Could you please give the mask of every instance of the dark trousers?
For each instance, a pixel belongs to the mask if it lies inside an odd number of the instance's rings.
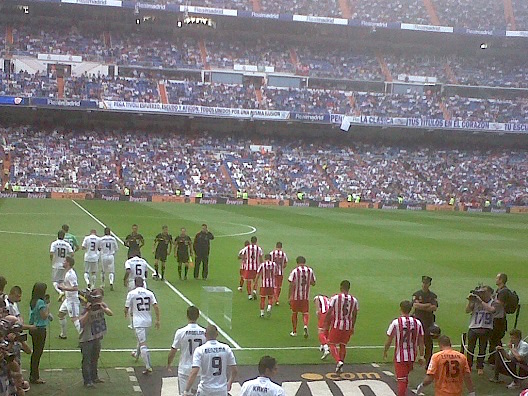
[[[484,369],[484,356],[486,353],[489,338],[491,333],[491,329],[477,328],[479,329],[469,329],[468,336],[468,354],[467,358],[470,367],[472,367],[473,362],[473,358],[472,354],[474,353],[477,341],[479,342],[479,350],[478,355],[480,355],[477,359],[477,369]]]
[[[425,369],[427,370],[430,361],[433,353],[433,340],[431,336],[427,330],[424,335],[425,357],[424,355],[425,361]]]
[[[197,251],[196,255],[194,271],[194,278],[198,278],[199,277],[200,269],[201,264],[203,263],[203,267],[202,274],[203,279],[207,279],[208,275],[208,267],[209,253],[205,254],[199,253]]]
[[[90,340],[92,341],[81,342],[80,345],[82,356],[82,373],[85,386],[87,384],[94,383],[94,381],[98,379],[98,373],[97,368],[101,347],[101,339]]]
[[[30,372],[30,381],[35,381],[40,378],[39,369],[40,360],[45,346],[46,336],[46,327],[39,327],[34,330],[30,331],[31,336],[32,340],[33,351],[31,355]]]
[[[499,380],[499,374],[503,374],[511,377],[510,371],[520,377],[524,377],[528,375],[528,369],[525,364],[523,367],[519,367],[519,363],[516,359],[512,359],[509,362],[510,358],[506,356],[502,349],[504,359],[506,362],[505,364],[497,352],[495,362],[495,378]],[[517,384],[520,381],[514,378],[514,380]],[[507,370],[506,365],[508,366],[509,370]]]
[[[507,321],[506,317],[502,318],[495,318],[493,322],[493,329],[490,335],[489,344],[489,353],[491,354],[488,360],[489,364],[494,364],[495,360],[496,354],[492,354],[496,349],[497,346],[502,346],[502,339],[505,335],[507,330]]]

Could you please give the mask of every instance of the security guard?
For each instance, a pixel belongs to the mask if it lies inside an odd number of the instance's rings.
[[[454,206],[455,202],[455,197],[451,197],[449,201],[449,205],[452,206]]]
[[[347,197],[347,202],[352,202],[353,200],[353,194],[348,194]]]
[[[432,278],[428,276],[422,276],[422,288],[413,294],[412,298],[414,311],[414,316],[422,322],[424,332],[425,354],[425,358],[426,362],[425,367],[427,368],[432,355],[433,347],[433,341],[429,329],[435,324],[435,316],[434,312],[438,309],[437,295],[430,290],[430,286],[432,281]]]
[[[401,194],[399,195],[398,196],[398,204],[401,205],[403,204],[404,200],[403,196]]]
[[[354,201],[356,204],[359,204],[361,199],[361,195],[359,194],[357,194]]]
[[[247,191],[243,191],[242,196],[243,200],[248,200],[249,196]]]

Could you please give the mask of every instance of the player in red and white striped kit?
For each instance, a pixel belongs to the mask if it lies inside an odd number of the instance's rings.
[[[243,255],[243,249],[249,245],[250,245],[250,241],[246,240],[244,244],[244,248],[241,249],[238,254],[238,257],[240,261],[240,278],[238,290],[239,291],[241,292],[244,284],[245,272],[247,268],[247,265],[246,256]]]
[[[306,259],[302,256],[298,256],[296,260],[297,267],[293,269],[288,278],[289,284],[289,293],[288,297],[292,313],[292,331],[289,335],[293,337],[297,335],[297,325],[298,313],[303,313],[304,333],[304,338],[308,338],[309,306],[309,293],[310,287],[315,285],[316,279],[313,271],[310,267],[306,266]]]
[[[325,295],[316,295],[314,298],[314,303],[316,307],[316,314],[318,318],[318,335],[320,342],[320,351],[324,353],[321,358],[323,360],[330,354],[330,350],[328,345],[329,327],[329,323],[327,323],[326,319],[328,312],[330,299]]]
[[[385,343],[384,354],[384,358],[387,358],[387,353],[394,338],[395,340],[394,366],[398,384],[398,396],[404,396],[407,394],[408,380],[408,374],[412,371],[414,363],[417,359],[422,366],[425,362],[424,355],[424,332],[422,324],[419,320],[413,317],[409,316],[412,308],[412,302],[405,300],[400,303],[401,316],[392,321],[387,331],[387,339]]]
[[[261,248],[257,245],[257,237],[253,236],[251,239],[251,243],[243,249],[239,255],[239,259],[246,260],[247,265],[244,277],[246,281],[246,286],[249,300],[256,299],[256,291],[253,290],[252,284],[256,276],[256,273],[259,266],[263,261],[263,252]]]
[[[267,313],[268,317],[271,316],[271,311],[274,297],[276,282],[277,264],[271,260],[271,255],[266,253],[265,257],[265,261],[259,266],[255,280],[255,290],[260,281],[260,317],[264,317],[264,312],[266,296],[268,298]]]
[[[275,292],[275,304],[279,306],[279,299],[282,287],[283,279],[283,270],[285,269],[288,262],[288,258],[286,254],[282,249],[282,242],[276,242],[276,249],[271,252],[271,260],[277,264],[277,270]]]
[[[349,280],[343,280],[340,285],[340,293],[331,297],[329,304],[329,311],[327,315],[327,322],[331,323],[328,340],[330,351],[336,362],[336,373],[340,373],[344,364],[344,360],[346,356],[346,347],[352,334],[353,334],[359,308],[357,299],[349,294],[350,284]]]

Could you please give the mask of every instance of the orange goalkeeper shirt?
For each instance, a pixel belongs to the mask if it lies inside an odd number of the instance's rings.
[[[470,373],[470,368],[467,359],[465,355],[452,349],[449,349],[433,354],[427,372],[427,374],[434,377],[435,387],[435,396],[458,396],[462,395],[463,389],[464,377],[466,373]]]

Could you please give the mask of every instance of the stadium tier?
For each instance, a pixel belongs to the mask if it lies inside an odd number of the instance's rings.
[[[266,152],[253,148],[251,139],[221,137],[204,134],[197,136],[158,133],[120,132],[103,133],[90,131],[62,132],[48,132],[29,127],[0,129],[1,135],[6,143],[4,150],[9,153],[11,163],[9,179],[12,185],[19,186],[35,191],[47,191],[57,187],[75,187],[86,191],[103,190],[119,191],[125,185],[139,193],[150,192],[172,194],[178,189],[189,196],[200,192],[208,196],[233,196],[236,189],[247,191],[251,197],[266,198],[295,198],[298,191],[305,192],[307,198],[322,200],[346,199],[349,193],[359,194],[363,200],[393,202],[401,195],[407,203],[424,202],[438,204],[446,203],[452,195],[464,203],[480,203],[487,199],[507,205],[528,205],[528,153],[522,150],[514,151],[499,149],[488,151],[453,149],[387,147],[362,143],[351,146],[345,144],[299,141],[285,141],[260,137],[257,147],[270,146]]]

